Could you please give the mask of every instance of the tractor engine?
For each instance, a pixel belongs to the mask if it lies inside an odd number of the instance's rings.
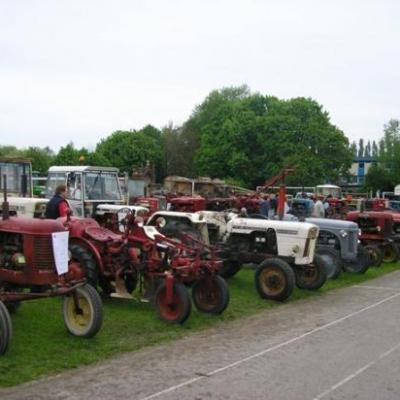
[[[16,270],[21,270],[25,266],[26,262],[23,252],[22,235],[13,233],[0,232],[0,268],[4,268]]]

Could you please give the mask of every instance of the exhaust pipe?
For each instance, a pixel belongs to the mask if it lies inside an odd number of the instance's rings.
[[[2,219],[5,220],[9,219],[9,204],[7,200],[7,178],[6,174],[3,175],[4,189],[4,200],[2,204]]]

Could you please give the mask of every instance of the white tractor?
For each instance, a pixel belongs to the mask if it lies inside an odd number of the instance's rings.
[[[167,236],[174,237],[181,239],[187,234],[215,244],[219,249],[219,255],[224,261],[224,265],[220,272],[223,277],[228,278],[236,274],[244,264],[252,263],[257,265],[255,276],[256,287],[261,297],[276,300],[284,300],[289,297],[293,290],[295,283],[299,288],[310,289],[318,289],[327,281],[325,260],[314,253],[319,231],[318,227],[311,223],[241,218],[234,214],[227,214],[210,211],[201,211],[197,213],[180,213],[168,211],[160,211],[155,213],[148,219],[147,224],[159,227],[160,231]]]

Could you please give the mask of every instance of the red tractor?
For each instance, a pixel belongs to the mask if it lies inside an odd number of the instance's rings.
[[[94,288],[86,283],[84,276],[83,269],[88,267],[84,258],[73,247],[68,252],[68,241],[59,241],[60,236],[67,234],[62,223],[56,220],[48,220],[32,219],[21,217],[8,217],[3,202],[3,218],[0,222],[0,355],[6,351],[12,335],[11,322],[8,311],[15,311],[19,305],[21,301],[58,296],[64,296],[63,307],[63,316],[66,329],[75,336],[92,337],[98,332],[102,324],[102,301]],[[64,255],[64,263],[57,258]]]
[[[359,239],[362,245],[366,247],[371,257],[371,264],[374,266],[379,266],[382,261],[387,263],[398,261],[400,254],[399,249],[395,242],[396,237],[393,228],[393,217],[390,213],[373,211],[367,212],[352,211],[347,214],[347,220],[355,222],[359,225],[360,231]]]
[[[192,296],[194,304],[199,311],[214,314],[222,314],[229,302],[229,293],[226,283],[217,273],[221,262],[216,258],[213,248],[193,241],[191,247],[163,237],[154,226],[145,226],[136,220],[131,210],[127,209],[125,234],[117,234],[101,226],[93,219],[70,218],[65,221],[70,231],[70,247],[86,261],[86,275],[89,282],[96,287],[98,283],[104,294],[114,297],[132,298],[131,293],[139,286],[140,292],[151,297],[161,318],[169,322],[182,323],[189,317],[191,310],[191,301],[185,283],[192,283]]]
[[[202,197],[198,196],[194,197],[188,196],[180,196],[182,197],[177,197],[170,199],[170,211],[191,212],[195,212],[205,210],[206,206],[206,199]]]

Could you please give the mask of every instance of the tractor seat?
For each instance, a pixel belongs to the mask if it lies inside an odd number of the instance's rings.
[[[99,242],[104,242],[104,243],[112,241],[122,241],[122,239],[120,235],[114,233],[106,228],[93,226],[88,226],[90,227],[86,227],[85,231],[86,235],[90,237],[92,239]]]

